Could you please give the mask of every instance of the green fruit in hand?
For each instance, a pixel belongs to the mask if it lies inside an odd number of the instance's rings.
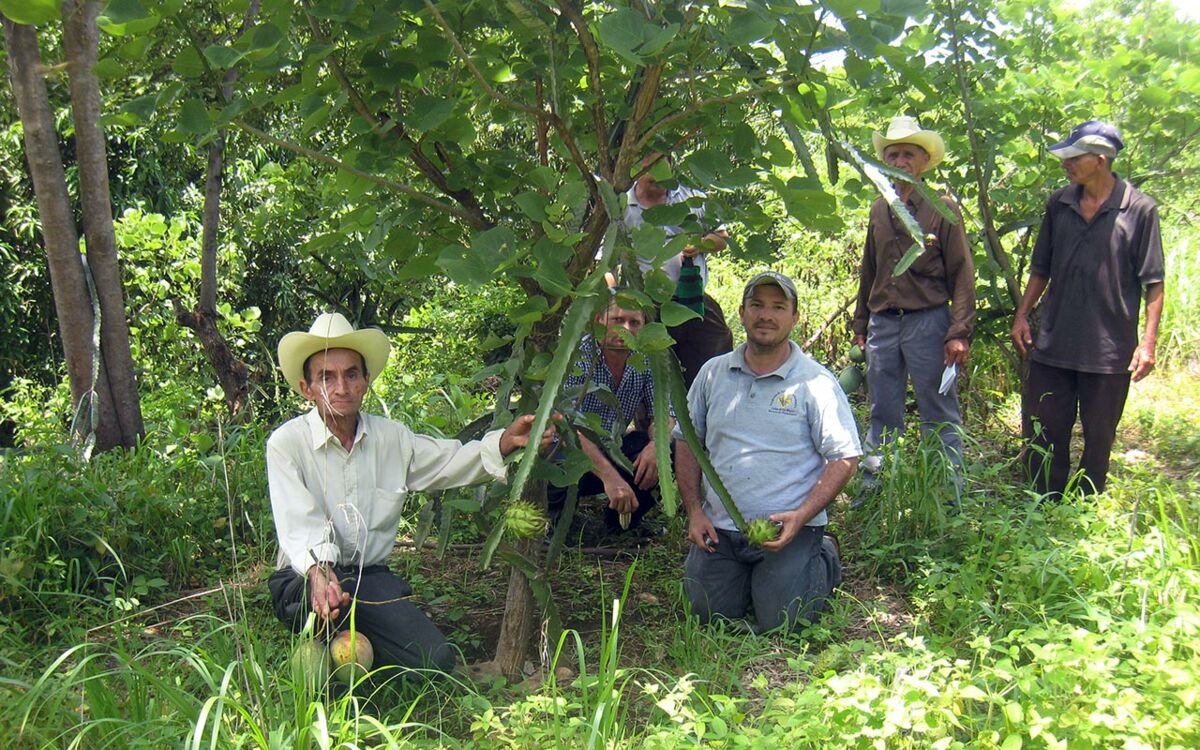
[[[504,521],[506,532],[517,538],[532,538],[545,532],[548,522],[544,513],[531,503],[524,501],[515,501],[505,511]]]
[[[866,360],[865,353],[861,347],[857,345],[853,345],[849,351],[849,360],[854,363],[859,364],[865,363]]]
[[[372,644],[362,632],[342,631],[329,643],[329,652],[334,665],[334,676],[340,679],[348,685],[352,685],[372,668],[374,656]]]
[[[312,694],[322,689],[329,677],[330,665],[329,653],[325,645],[312,638],[304,638],[297,646],[292,655],[291,664],[293,683],[299,691],[303,685],[303,689]]]
[[[748,541],[753,545],[760,546],[767,542],[773,541],[778,537],[780,529],[772,522],[765,518],[760,518],[750,521],[746,529],[745,534]]]
[[[838,381],[844,392],[848,394],[852,393],[860,388],[865,380],[861,369],[855,365],[849,365],[841,371],[838,377]]]

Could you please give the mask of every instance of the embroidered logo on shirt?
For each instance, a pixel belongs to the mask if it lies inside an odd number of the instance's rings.
[[[772,399],[769,411],[773,413],[787,414],[792,415],[798,414],[798,406],[793,387],[783,391],[778,392]]]

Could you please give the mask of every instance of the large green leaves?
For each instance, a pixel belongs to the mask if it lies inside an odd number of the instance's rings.
[[[15,23],[31,25],[36,25],[53,21],[59,17],[59,3],[55,0],[0,0],[0,12]]]
[[[675,23],[659,26],[648,21],[641,13],[629,8],[621,8],[604,16],[597,25],[597,32],[601,42],[633,65],[643,65],[646,57],[652,57],[661,51],[674,37],[679,29],[679,25]]]

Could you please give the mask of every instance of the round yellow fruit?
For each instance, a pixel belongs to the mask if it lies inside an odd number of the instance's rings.
[[[372,668],[374,658],[373,647],[368,638],[361,632],[342,631],[329,643],[329,651],[334,667],[334,676],[351,686]]]

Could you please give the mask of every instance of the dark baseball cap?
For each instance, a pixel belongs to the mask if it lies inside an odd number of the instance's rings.
[[[1067,139],[1050,147],[1049,152],[1057,158],[1066,159],[1088,153],[1098,154],[1112,158],[1125,146],[1116,127],[1101,121],[1091,120],[1074,127]]]
[[[751,278],[744,288],[743,301],[749,298],[756,287],[766,284],[778,286],[789,300],[795,303],[797,299],[796,289],[792,281],[787,277],[777,272],[767,271],[758,274]]]

